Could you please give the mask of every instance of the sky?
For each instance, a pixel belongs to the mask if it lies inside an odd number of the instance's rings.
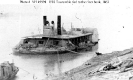
[[[46,15],[49,21],[50,21],[54,20],[56,23],[57,19],[57,15],[61,15],[63,27],[68,30],[71,28],[71,22],[74,28],[75,27],[86,27],[97,28],[98,30],[100,42],[99,40],[99,52],[107,53],[118,50],[122,50],[127,49],[133,47],[133,40],[132,36],[133,32],[132,33],[133,27],[133,14],[133,9],[132,0],[109,0],[109,3],[105,4],[101,3],[102,4],[97,3],[75,4],[67,4],[69,3],[63,4],[56,4],[21,4],[18,2],[14,4],[12,3],[14,2],[10,2],[6,4],[3,1],[3,4],[0,4],[0,41],[1,47],[2,47],[0,51],[4,49],[5,50],[7,50],[7,48],[11,48],[10,49],[14,46],[20,41],[21,37],[29,35],[42,33],[43,23],[43,16]]]

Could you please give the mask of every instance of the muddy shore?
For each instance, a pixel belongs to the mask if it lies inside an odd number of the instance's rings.
[[[115,51],[111,53],[104,54],[97,56],[96,56],[85,62],[85,63],[78,67],[66,72],[56,76],[50,76],[45,80],[89,80],[87,79],[92,80],[98,80],[96,79],[100,80],[98,79],[103,80],[111,80],[113,78],[113,80],[122,80],[121,78],[125,75],[126,76],[122,79],[124,80],[131,80],[131,79],[133,75],[132,73],[133,73],[132,69],[129,71],[120,73],[120,70],[111,71],[101,72],[99,71],[101,67],[102,68],[105,64],[106,65],[109,63],[118,61],[117,57],[118,59],[118,56],[121,60],[122,61],[127,60],[125,59],[133,58],[133,48],[129,48],[131,49],[127,49],[123,51]],[[111,74],[113,76],[114,74],[115,77],[110,77]],[[117,74],[117,78],[116,76]],[[131,76],[128,76],[129,75]],[[128,79],[125,79],[126,78]]]

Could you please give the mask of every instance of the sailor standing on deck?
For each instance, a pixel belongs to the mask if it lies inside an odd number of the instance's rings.
[[[54,21],[51,21],[52,27],[51,25],[52,29],[52,35],[56,35],[54,33]]]

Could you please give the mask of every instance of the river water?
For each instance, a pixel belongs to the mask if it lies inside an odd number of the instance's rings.
[[[96,53],[94,53],[97,49],[96,50],[97,46],[98,45],[94,46],[92,51],[82,52],[75,54],[77,53],[68,53],[56,54],[58,53],[52,54],[44,54],[40,55],[30,54],[24,54],[14,53],[10,50],[4,52],[2,53],[5,53],[0,55],[1,59],[0,63],[1,62],[5,61],[14,62],[17,67],[19,67],[19,71],[15,78],[12,80],[32,80],[36,78],[37,80],[41,80],[46,78],[46,77],[54,75],[58,75],[64,72],[79,66],[83,64],[86,60],[88,60],[96,55],[94,54]]]

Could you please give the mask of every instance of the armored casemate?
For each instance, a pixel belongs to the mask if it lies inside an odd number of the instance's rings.
[[[24,53],[54,53],[58,51],[59,52],[76,51],[83,49],[87,49],[88,47],[92,47],[94,45],[98,43],[98,34],[97,29],[85,28],[73,28],[69,31],[66,31],[61,25],[61,16],[57,16],[57,30],[55,27],[55,22],[53,21],[49,22],[48,20],[47,22],[47,16],[43,16],[43,34],[39,34],[30,36],[23,37],[23,38],[18,45],[19,46],[17,46],[13,49],[15,52]]]

